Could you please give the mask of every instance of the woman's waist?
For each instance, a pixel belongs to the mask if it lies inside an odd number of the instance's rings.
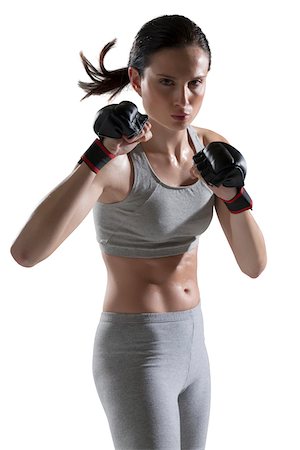
[[[128,285],[130,286],[140,284],[142,289],[146,286],[152,286],[162,288],[168,288],[173,285],[183,284],[185,282],[196,282],[197,276],[197,247],[188,252],[181,254],[170,256],[154,258],[134,258],[111,255],[102,252],[102,254],[108,273],[108,280],[122,287]]]
[[[127,284],[126,286],[108,282],[103,307],[103,311],[121,312],[163,312],[190,309],[198,304],[200,300],[199,288],[196,280],[190,280],[179,282],[169,282],[161,284],[146,283],[142,283],[137,281],[131,284]]]

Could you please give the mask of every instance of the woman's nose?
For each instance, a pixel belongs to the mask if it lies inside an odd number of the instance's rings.
[[[189,102],[188,101],[188,89],[185,87],[180,87],[182,88],[178,88],[175,93],[175,106],[185,107]]]

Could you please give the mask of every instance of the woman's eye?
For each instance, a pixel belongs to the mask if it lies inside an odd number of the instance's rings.
[[[164,78],[159,80],[162,85],[167,86],[173,86],[175,84],[173,80]],[[189,85],[195,88],[201,85],[204,82],[200,79],[196,79],[198,80],[193,80],[189,82]]]
[[[195,80],[191,81],[191,83],[193,87],[197,87],[201,85],[202,84],[202,80]]]
[[[171,86],[173,83],[173,81],[169,79],[162,79],[161,78],[160,83],[166,86]]]

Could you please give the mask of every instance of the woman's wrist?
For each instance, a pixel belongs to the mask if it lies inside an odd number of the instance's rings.
[[[236,214],[247,210],[252,209],[253,203],[251,198],[243,186],[238,188],[236,187],[231,187],[219,186],[219,187],[209,184],[210,188],[216,196],[222,200],[231,213]]]
[[[207,183],[210,188],[217,197],[224,201],[229,201],[236,196],[238,192],[238,188],[236,187],[226,187],[222,185],[218,187],[210,183]]]
[[[251,198],[248,193],[243,186],[239,188],[238,187],[238,191],[235,196],[228,200],[224,199],[222,199],[227,207],[231,213],[236,214],[238,214],[249,209],[252,209],[253,203],[252,199]]]
[[[224,188],[221,194],[220,192],[219,198],[223,200],[224,201],[229,201],[233,199],[237,194],[238,192],[238,188],[236,187],[224,187]]]
[[[114,159],[117,155],[111,152],[104,146],[103,142],[99,139],[95,139],[95,140],[92,144],[81,157],[77,164],[84,162],[93,172],[98,173],[100,169],[104,167],[111,159]]]

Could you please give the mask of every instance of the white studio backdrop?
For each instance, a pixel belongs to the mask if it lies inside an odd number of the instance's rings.
[[[9,248],[19,231],[42,198],[68,175],[81,155],[95,137],[92,127],[95,113],[107,103],[107,97],[93,97],[80,102],[84,94],[77,85],[78,80],[88,80],[79,56],[81,49],[90,61],[97,66],[99,51],[109,41],[117,37],[117,46],[107,55],[106,64],[109,69],[125,67],[135,34],[146,21],[163,14],[183,14],[195,21],[205,32],[212,50],[212,65],[203,106],[194,124],[219,132],[246,157],[248,168],[246,187],[254,201],[253,214],[264,234],[268,251],[268,266],[259,278],[251,279],[240,272],[215,215],[210,227],[200,239],[198,268],[207,348],[210,360],[212,381],[212,403],[206,450],[298,450],[300,446],[298,429],[300,396],[299,383],[299,264],[298,171],[299,163],[298,116],[300,71],[298,59],[299,29],[295,2],[221,0],[153,3],[79,1],[25,2],[18,0],[1,7],[1,190],[2,194],[0,340],[1,344],[0,423],[0,448],[7,450],[114,449],[108,423],[94,385],[91,366],[93,341],[101,312],[106,283],[106,272],[96,240],[91,213],[51,257],[30,269],[19,267],[10,255]],[[139,96],[126,89],[115,101],[132,100],[143,111]]]

